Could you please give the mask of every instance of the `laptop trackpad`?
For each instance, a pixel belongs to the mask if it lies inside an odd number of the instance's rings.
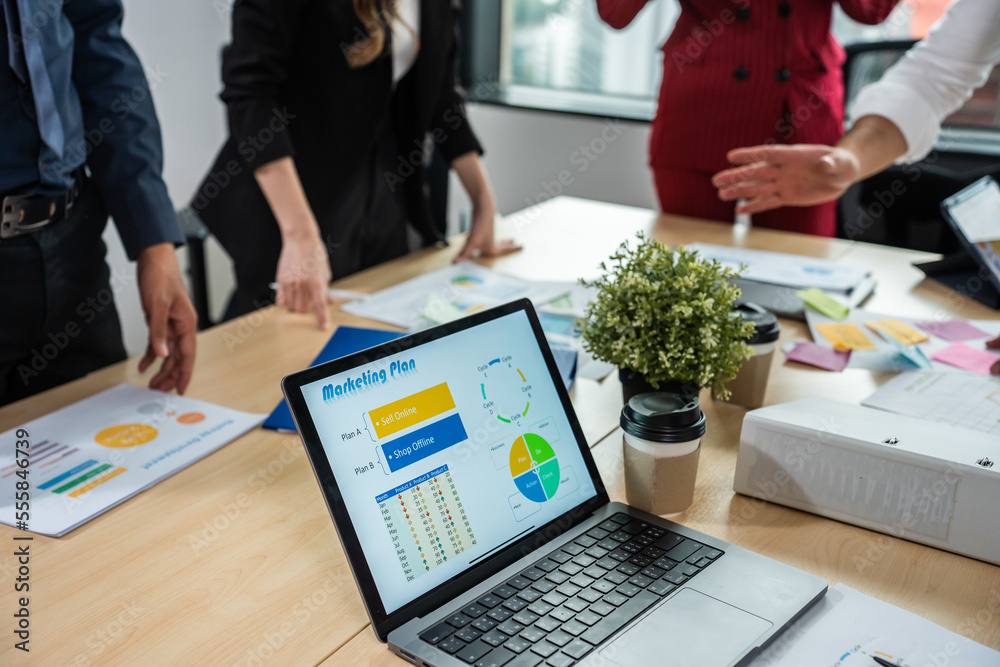
[[[626,666],[668,664],[672,667],[723,667],[731,664],[772,627],[773,623],[691,589],[684,589],[612,643],[600,651],[601,656],[613,664]]]

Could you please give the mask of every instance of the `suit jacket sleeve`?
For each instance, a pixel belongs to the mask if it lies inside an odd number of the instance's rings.
[[[600,18],[611,27],[617,29],[621,29],[627,26],[647,3],[650,0],[597,0],[597,7]]]
[[[224,49],[222,66],[223,90],[220,96],[227,106],[231,140],[251,169],[295,153],[289,133],[274,125],[283,123],[284,116],[278,100],[287,79],[292,46],[295,38],[298,19],[304,4],[304,0],[236,0],[232,16],[232,42]]]
[[[88,0],[68,3],[62,8],[74,29],[74,61],[72,79],[80,99],[90,155],[87,160],[94,182],[114,220],[128,256],[134,260],[146,248],[164,242],[180,244],[184,241],[162,175],[163,157],[160,130],[150,94],[150,88],[139,60],[120,32],[123,10],[121,0]]]
[[[465,105],[465,97],[463,91],[457,85],[458,78],[457,74],[458,56],[460,49],[459,19],[461,11],[459,0],[452,0],[452,25],[454,33],[450,49],[446,59],[447,70],[442,82],[435,111],[432,117],[430,129],[438,149],[449,163],[460,156],[473,151],[483,154],[483,149],[468,121]],[[442,137],[443,141],[437,141],[437,137]]]
[[[854,20],[864,24],[874,25],[880,23],[885,20],[899,2],[899,0],[839,0],[839,3],[846,14]]]

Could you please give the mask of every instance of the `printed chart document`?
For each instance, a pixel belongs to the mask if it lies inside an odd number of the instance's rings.
[[[924,667],[928,665],[947,665],[951,667],[983,667],[1000,664],[1000,653],[946,629],[922,617],[856,591],[842,584],[837,584],[811,609],[799,620],[776,638],[774,642],[750,663],[750,667],[878,667],[873,655],[900,667]]]
[[[819,288],[824,290],[847,293],[857,287],[870,273],[867,268],[828,260],[789,254],[699,243],[692,243],[685,246],[690,250],[696,250],[704,257],[717,260],[725,266],[736,269],[742,264],[747,267],[741,272],[741,278],[769,284],[798,288]]]
[[[530,298],[536,307],[566,293],[570,286],[560,283],[536,283],[500,273],[471,262],[464,262],[411,279],[373,294],[370,298],[341,305],[342,310],[360,316],[416,330],[439,324],[520,298]]]
[[[873,394],[862,401],[863,405],[892,412],[986,432],[1000,436],[1000,377],[986,377],[963,373],[924,371],[914,371],[900,374],[882,386]]]
[[[266,415],[245,413],[202,401],[122,384],[0,434],[0,522],[15,526],[18,483],[28,480],[30,505],[28,531],[58,537],[211,453],[260,424]],[[24,469],[17,461],[26,457],[30,464]]]

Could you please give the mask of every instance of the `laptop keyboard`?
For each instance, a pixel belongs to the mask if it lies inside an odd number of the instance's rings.
[[[542,664],[557,667],[574,664],[640,614],[719,558],[724,552],[619,513],[570,543],[554,551],[482,597],[419,634],[421,640],[476,667],[535,667]]]

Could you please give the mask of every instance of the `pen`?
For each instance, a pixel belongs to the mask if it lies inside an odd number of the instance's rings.
[[[353,291],[334,288],[328,288],[326,292],[327,296],[339,301],[362,300],[366,299],[370,296],[369,294]],[[279,285],[275,282],[269,283],[269,288],[273,290],[277,290]]]
[[[883,667],[900,667],[895,663],[889,661],[874,655],[869,654],[872,659],[877,663]]]

